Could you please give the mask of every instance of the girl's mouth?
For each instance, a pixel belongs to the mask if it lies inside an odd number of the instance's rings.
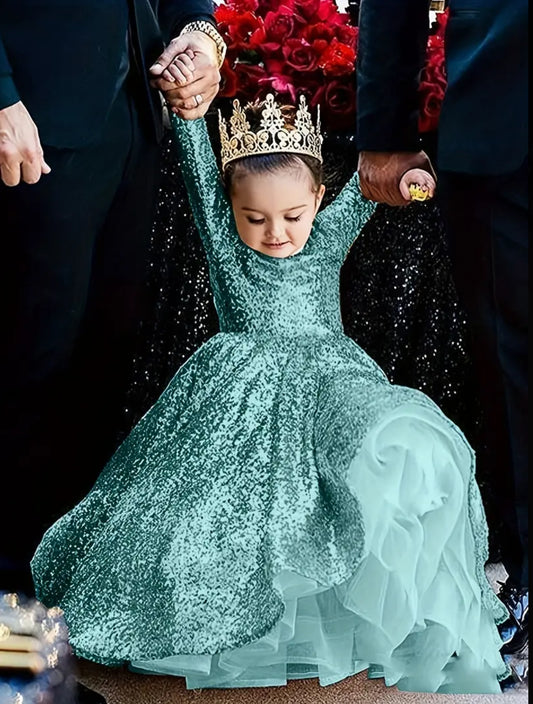
[[[270,248],[277,249],[289,244],[288,240],[287,242],[281,242],[269,243],[265,243],[265,246]]]

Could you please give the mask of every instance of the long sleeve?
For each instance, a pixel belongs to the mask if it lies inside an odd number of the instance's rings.
[[[382,151],[416,151],[421,147],[417,128],[418,114],[418,79],[424,62],[429,26],[429,0],[361,0],[359,23],[357,69],[357,144],[359,150]]]
[[[0,110],[14,104],[20,100],[20,98],[13,79],[11,67],[7,56],[2,38],[0,33]]]
[[[209,0],[164,0],[160,3],[158,16],[163,35],[166,42],[179,35],[184,26],[190,22],[198,20],[205,20],[210,22],[216,27],[216,23],[214,17],[214,4]]]
[[[356,172],[332,202],[317,215],[315,226],[323,247],[338,254],[339,258],[344,259],[354,241],[360,233],[362,228],[374,212],[376,203],[364,198],[360,189],[358,176]]]
[[[172,124],[182,172],[195,222],[208,256],[224,250],[233,221],[231,206],[224,190],[218,166],[204,119],[186,120],[172,115]]]

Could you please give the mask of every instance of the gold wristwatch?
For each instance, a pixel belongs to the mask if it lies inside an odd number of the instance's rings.
[[[180,34],[181,35],[188,32],[199,31],[204,33],[210,37],[214,42],[216,46],[218,65],[219,69],[222,65],[225,57],[227,47],[222,37],[213,24],[205,20],[197,20],[189,23],[185,25]]]

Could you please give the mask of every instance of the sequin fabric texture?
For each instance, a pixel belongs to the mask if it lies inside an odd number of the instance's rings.
[[[487,525],[474,471],[473,453],[460,430],[420,391],[390,384],[383,370],[342,330],[338,277],[347,252],[375,207],[361,197],[356,175],[319,215],[303,251],[286,259],[271,258],[249,249],[238,237],[204,122],[173,120],[195,223],[205,248],[220,331],[200,347],[176,373],[158,400],[127,436],[86,498],[47,531],[31,563],[39,596],[45,604],[63,607],[76,654],[109,665],[126,663],[140,671],[183,675],[190,687],[222,687],[282,684],[292,677],[318,676],[325,685],[364,669],[406,690],[499,692],[498,680],[508,672],[499,654],[500,642],[495,623],[506,615],[483,574],[487,553]]]

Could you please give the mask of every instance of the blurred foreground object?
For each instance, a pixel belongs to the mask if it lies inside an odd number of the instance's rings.
[[[73,666],[73,658],[68,641],[68,632],[60,608],[46,609],[39,601],[16,594],[0,592],[0,704],[75,704],[76,683]]]

